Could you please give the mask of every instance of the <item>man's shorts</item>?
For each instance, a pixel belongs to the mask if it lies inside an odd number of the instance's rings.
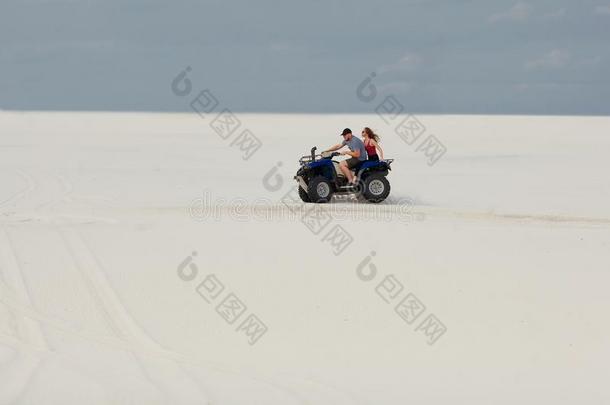
[[[352,157],[346,160],[346,162],[347,166],[350,170],[354,168],[362,162],[357,158]]]

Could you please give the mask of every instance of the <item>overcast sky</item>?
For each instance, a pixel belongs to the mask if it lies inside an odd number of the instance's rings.
[[[596,114],[610,115],[610,0],[590,1],[549,0],[522,2],[479,0],[304,1],[112,0],[1,0],[0,5],[0,109],[181,111],[189,109],[189,103],[171,92],[171,80],[189,65],[192,69],[189,75],[195,90],[209,88],[222,104],[236,111],[271,112],[370,112],[375,107],[358,99],[355,89],[372,72],[377,73],[373,83],[381,96],[393,95],[413,113]]]

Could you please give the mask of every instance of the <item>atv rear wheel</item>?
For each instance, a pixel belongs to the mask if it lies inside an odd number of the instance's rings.
[[[316,176],[309,182],[308,187],[308,196],[311,202],[318,203],[325,203],[331,200],[333,191],[331,183],[323,176]]]
[[[386,177],[382,175],[377,174],[373,174],[364,178],[364,183],[362,193],[361,195],[369,202],[378,203],[383,201],[387,198],[390,193],[390,185]]]
[[[303,202],[310,203],[311,201],[307,192],[299,185],[298,188],[299,197],[300,197]]]

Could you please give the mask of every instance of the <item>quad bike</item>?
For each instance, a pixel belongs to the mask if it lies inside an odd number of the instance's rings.
[[[316,147],[312,147],[310,155],[304,156],[299,160],[300,166],[294,178],[298,184],[300,197],[304,202],[313,203],[322,203],[329,202],[334,194],[354,194],[360,199],[375,203],[381,202],[387,198],[390,192],[390,185],[386,177],[391,169],[392,159],[377,161],[364,161],[352,169],[355,173],[357,183],[354,185],[348,184],[348,180],[339,168],[339,162],[331,158],[340,155],[336,152],[316,155]]]

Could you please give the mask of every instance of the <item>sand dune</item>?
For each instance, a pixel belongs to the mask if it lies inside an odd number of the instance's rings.
[[[610,118],[566,117],[434,116],[418,117],[447,149],[437,163],[401,139],[382,118],[374,115],[302,115],[240,114],[241,129],[225,139],[211,128],[212,118],[191,114],[0,112],[0,404],[68,403],[353,404],[425,404],[606,403],[610,397],[605,381],[610,371],[608,306],[610,218],[609,147]],[[387,156],[395,159],[391,175],[392,194],[386,202],[375,206],[340,198],[314,208],[292,201],[297,160],[314,146],[326,147],[338,142],[341,128],[366,126],[378,129]],[[251,156],[235,139],[246,128],[262,142]]]

